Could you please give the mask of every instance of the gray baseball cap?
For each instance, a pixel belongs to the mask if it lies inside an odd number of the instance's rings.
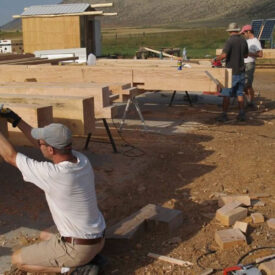
[[[53,123],[41,128],[36,128],[32,129],[31,134],[33,138],[38,140],[40,139],[44,140],[47,144],[57,149],[62,149],[66,147],[72,143],[72,133],[70,129],[64,125],[59,123]]]

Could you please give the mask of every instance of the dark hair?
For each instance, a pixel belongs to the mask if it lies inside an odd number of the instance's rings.
[[[70,154],[72,151],[72,144],[67,145],[66,147],[59,149],[53,147],[53,148],[58,154],[65,155]]]

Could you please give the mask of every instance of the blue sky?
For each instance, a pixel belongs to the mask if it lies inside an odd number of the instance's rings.
[[[62,1],[60,0],[0,0],[0,26],[1,26],[10,21],[13,20],[12,15],[16,15],[22,13],[25,7],[28,7],[34,5],[39,5],[54,4],[59,3]]]

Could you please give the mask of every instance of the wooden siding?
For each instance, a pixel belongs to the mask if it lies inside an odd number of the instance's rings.
[[[70,48],[80,48],[80,16],[63,16],[61,17],[31,18],[22,18],[23,41],[25,53],[32,53],[37,50],[63,49]]]

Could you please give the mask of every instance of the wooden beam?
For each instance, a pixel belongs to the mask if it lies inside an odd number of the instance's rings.
[[[94,101],[93,97],[88,98],[77,96],[73,97],[69,96],[41,95],[33,94],[29,95],[23,94],[0,94],[0,101],[6,105],[11,104],[18,104],[43,105],[47,105],[52,106],[52,110],[53,122],[62,123],[68,126],[72,131],[74,135],[85,135],[93,132],[95,128],[94,105]]]
[[[20,63],[23,65],[31,65],[48,64],[48,63],[51,64],[56,65],[63,61],[74,61],[79,59],[79,57],[65,57],[61,58],[56,58],[52,59],[44,58],[37,58],[34,60],[22,60]],[[18,64],[17,62],[15,65]]]
[[[22,63],[25,64],[23,63],[27,63],[31,61],[43,60],[47,59],[48,60],[47,58],[31,57],[29,58],[22,58],[18,59],[4,60],[0,61],[0,64],[10,64],[14,65]]]
[[[114,13],[103,13],[103,16],[116,16],[119,14],[116,12],[112,12]]]
[[[91,4],[90,6],[93,8],[97,8],[112,7],[113,5],[113,3],[101,3],[97,4]]]
[[[178,60],[182,60],[182,58],[177,56],[172,55],[164,52],[163,50],[163,52],[156,50],[146,47],[143,47],[143,49],[144,49],[151,52],[156,53],[160,55],[161,53],[164,56],[172,58]],[[185,63],[192,63],[199,64],[199,62],[195,61],[184,60]]]
[[[30,78],[36,78],[38,82],[65,82],[70,83],[74,82],[78,83],[83,82],[106,83],[111,82],[117,82],[132,83],[139,88],[147,90],[165,90],[192,91],[196,92],[207,91],[216,91],[216,85],[209,79],[205,73],[205,67],[191,68],[183,68],[181,72],[175,69],[177,68],[152,68],[140,67],[136,68],[116,67],[78,66],[32,66],[0,65],[0,81],[5,82],[24,82],[25,79]],[[232,84],[230,80],[232,74],[231,69],[221,68],[207,68],[208,72],[222,84],[225,88],[230,88]]]
[[[68,83],[62,82],[52,83],[48,82],[44,83],[36,82],[10,83],[5,82],[0,84],[0,94],[6,94],[6,93],[22,95],[26,94],[36,96],[38,95],[43,96],[51,96],[56,97],[60,96],[81,97],[94,97],[94,114],[95,118],[112,118],[115,113],[115,107],[111,105],[109,96],[111,95],[109,88],[105,84],[84,83]],[[102,110],[106,107],[110,107],[108,109]],[[102,116],[106,114],[106,117]]]
[[[21,15],[13,15],[13,18],[26,18],[43,17],[53,17],[70,16],[79,16],[96,15],[103,15],[103,11],[88,11],[90,12],[74,13],[58,14],[41,15],[25,15],[27,16]]]

